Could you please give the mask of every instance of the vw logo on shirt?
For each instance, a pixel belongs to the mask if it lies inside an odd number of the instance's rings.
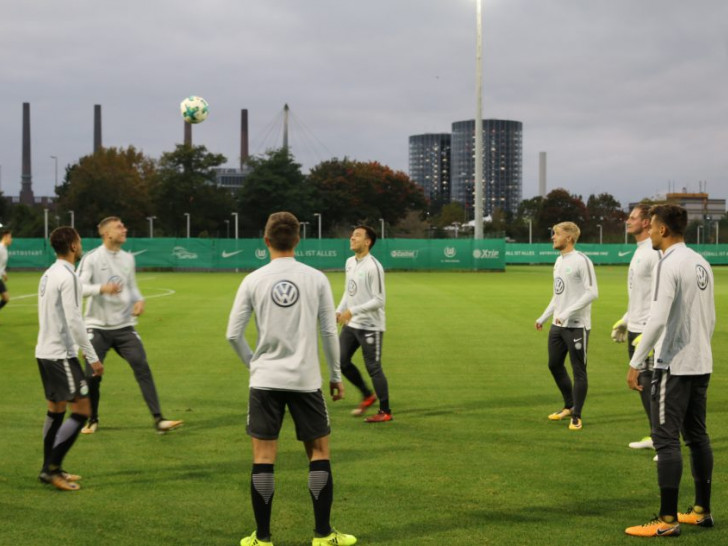
[[[351,297],[352,296],[356,295],[357,291],[357,285],[355,281],[354,280],[350,280],[348,284],[348,293]]]
[[[283,280],[276,283],[271,290],[271,296],[274,303],[280,307],[289,307],[295,304],[299,298],[299,291],[297,286],[292,281]]]
[[[705,290],[707,287],[709,282],[709,278],[707,270],[701,265],[697,265],[696,268],[697,285],[700,290]]]
[[[564,281],[559,277],[558,277],[554,279],[554,292],[555,294],[559,294],[563,293],[565,286]]]

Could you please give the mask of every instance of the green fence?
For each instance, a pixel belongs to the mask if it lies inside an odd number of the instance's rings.
[[[507,264],[552,264],[559,254],[550,244],[506,244],[503,240],[487,239],[477,241],[470,239],[451,240],[445,239],[384,239],[377,242],[372,252],[387,270],[504,270]],[[261,239],[210,239],[134,238],[127,241],[123,248],[135,255],[138,268],[198,269],[205,270],[255,269],[268,262],[268,253]],[[296,255],[299,260],[319,269],[333,270],[342,269],[345,261],[351,254],[347,239],[306,239],[297,246]],[[15,239],[9,250],[9,268],[44,268],[54,261],[53,251],[44,239]],[[634,244],[620,245],[579,244],[576,248],[589,256],[595,264],[628,264],[636,248]],[[728,265],[728,245],[690,245],[714,265]],[[85,252],[101,243],[98,239],[87,239],[83,241]]]
[[[123,248],[135,255],[138,268],[200,269],[205,270],[255,269],[268,262],[268,252],[261,239],[208,239],[134,238],[127,241]],[[505,244],[503,240],[484,240],[476,242],[472,240],[379,239],[372,252],[381,262],[385,269],[424,270],[505,270]],[[308,239],[300,242],[296,250],[297,259],[316,268],[329,270],[342,269],[347,258],[352,255],[348,239]],[[44,239],[14,239],[13,244],[9,249],[9,267],[14,268],[46,268],[54,259],[53,251]],[[83,251],[88,251],[101,243],[98,239],[85,239]]]

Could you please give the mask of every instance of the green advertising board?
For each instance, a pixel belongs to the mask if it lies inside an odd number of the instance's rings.
[[[549,243],[529,244],[508,244],[498,239],[384,239],[377,241],[372,253],[387,270],[441,270],[504,271],[507,264],[552,264],[559,254]],[[138,268],[158,268],[182,270],[254,270],[268,262],[268,252],[261,239],[130,238],[123,247],[135,256]],[[307,239],[300,242],[296,250],[297,259],[318,269],[329,270],[341,270],[350,254],[348,239]],[[25,239],[15,238],[8,250],[10,269],[42,269],[48,267],[55,259],[52,249],[44,239]],[[578,244],[577,249],[590,257],[595,264],[628,264],[636,248],[635,244]],[[728,265],[728,245],[689,245],[714,265]],[[85,252],[101,244],[98,239],[87,239],[83,241]]]

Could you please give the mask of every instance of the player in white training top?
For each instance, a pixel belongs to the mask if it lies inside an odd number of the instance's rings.
[[[5,283],[7,282],[7,274],[8,252],[7,248],[12,244],[12,232],[8,229],[0,230],[0,310],[11,300]]]
[[[78,482],[80,476],[65,472],[62,467],[63,459],[73,445],[90,412],[87,382],[77,356],[79,347],[89,362],[93,374],[99,376],[103,373],[103,366],[90,342],[82,317],[82,286],[74,270],[74,263],[81,257],[82,249],[81,239],[76,230],[70,227],[59,227],[50,234],[50,242],[58,259],[43,275],[39,283],[38,298],[39,329],[35,353],[48,405],[48,409],[43,429],[44,461],[39,479],[61,490],[72,491],[80,489]],[[64,420],[66,409],[69,402],[72,412],[69,419]]]
[[[163,418],[156,387],[141,338],[135,328],[137,317],[144,313],[145,303],[136,283],[134,256],[121,248],[126,241],[127,230],[120,218],[111,216],[104,219],[97,226],[103,244],[84,255],[78,267],[78,274],[83,284],[83,292],[87,299],[85,318],[94,348],[103,360],[110,349],[114,349],[130,366],[154,421],[154,425],[159,434],[181,427],[183,421]],[[89,382],[92,413],[87,426],[81,431],[85,434],[94,434],[99,425],[100,377],[92,377]]]
[[[365,419],[369,424],[392,421],[392,412],[390,408],[388,382],[383,370],[381,360],[383,335],[386,328],[385,311],[385,294],[384,271],[380,263],[370,252],[376,241],[376,233],[370,226],[356,226],[350,238],[350,247],[354,254],[345,264],[346,277],[344,293],[337,309],[337,321],[343,325],[340,336],[341,365],[344,376],[356,386],[362,395],[362,402],[351,413],[356,416],[360,416],[379,398],[379,412]],[[366,369],[372,381],[374,392],[367,385],[358,369],[352,362],[353,355],[360,346]]]
[[[676,536],[680,534],[680,523],[705,527],[713,527],[711,511],[711,486],[713,466],[713,453],[706,426],[707,392],[713,368],[711,341],[715,326],[714,277],[709,264],[703,257],[685,245],[684,234],[688,221],[687,210],[677,205],[668,204],[652,206],[650,233],[653,248],[661,250],[663,255],[653,275],[652,303],[648,320],[630,363],[627,379],[629,388],[640,390],[639,375],[641,366],[650,351],[654,350],[654,371],[651,389],[652,440],[658,455],[657,470],[661,501],[659,516],[646,524],[630,527],[625,530],[627,534],[639,536]],[[678,495],[683,468],[680,435],[690,450],[692,475],[695,487],[695,502],[685,513],[678,513]]]
[[[314,509],[315,527],[314,546],[335,545],[353,545],[357,538],[334,530],[330,524],[333,489],[329,445],[330,427],[328,411],[321,389],[322,379],[318,355],[318,332],[329,371],[329,389],[334,401],[344,398],[344,386],[341,380],[334,305],[330,285],[323,273],[294,259],[294,250],[299,241],[300,224],[293,214],[279,211],[270,216],[265,228],[264,240],[271,257],[271,262],[246,276],[239,287],[229,318],[226,336],[241,360],[250,369],[248,416],[246,429],[252,440],[253,460],[251,476],[251,499],[257,527],[251,536],[242,539],[241,546],[271,546],[270,520],[274,487],[274,467],[280,430],[287,406],[294,421],[297,438],[303,442],[309,461],[308,485]],[[245,330],[254,314],[257,331],[257,343],[253,351],[245,339]]]
[[[637,245],[629,265],[627,288],[628,288],[628,310],[613,326],[611,336],[614,341],[620,343],[626,341],[630,360],[635,350],[636,340],[643,331],[649,315],[651,300],[651,283],[653,271],[660,257],[660,252],[653,249],[649,234],[650,217],[649,212],[651,205],[639,203],[631,212],[626,223],[627,232],[634,237]],[[639,382],[643,388],[639,393],[650,426],[650,385],[653,367],[653,357],[648,356],[640,369]],[[629,447],[635,449],[653,449],[653,442],[649,435],[639,441],[629,442]]]
[[[561,254],[556,260],[553,272],[553,297],[543,313],[536,321],[535,328],[542,331],[543,323],[553,314],[553,319],[548,338],[548,366],[564,400],[563,409],[547,416],[551,420],[559,420],[570,417],[569,430],[578,430],[582,428],[581,412],[586,398],[588,388],[587,365],[588,340],[591,327],[591,304],[598,296],[596,276],[592,262],[586,255],[573,249],[580,235],[580,229],[572,222],[563,222],[553,226],[552,237],[554,249],[559,250]],[[573,385],[565,366],[565,360],[568,353],[574,377]]]

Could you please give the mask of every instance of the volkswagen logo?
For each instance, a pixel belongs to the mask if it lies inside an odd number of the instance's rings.
[[[279,306],[285,308],[293,305],[299,300],[299,290],[295,284],[287,280],[283,280],[276,283],[271,290],[271,296],[274,303]]]
[[[697,265],[696,267],[697,285],[700,290],[705,290],[709,283],[709,276],[707,270],[701,265]]]
[[[351,297],[352,296],[356,295],[357,291],[357,285],[356,283],[353,279],[349,281],[348,286],[348,293]]]
[[[554,292],[555,294],[559,294],[563,293],[565,287],[564,282],[560,277],[558,277],[554,279]]]

